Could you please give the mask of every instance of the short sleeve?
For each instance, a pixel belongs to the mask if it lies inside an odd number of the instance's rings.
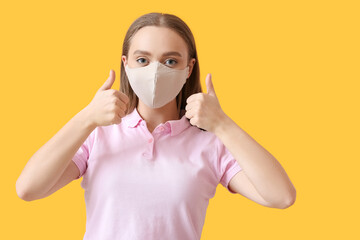
[[[75,179],[77,179],[81,178],[85,173],[87,168],[87,162],[89,158],[94,144],[95,138],[95,133],[96,127],[90,134],[87,138],[82,144],[75,154],[72,159],[72,161],[76,164],[80,171],[80,175]]]
[[[218,141],[218,145],[217,149],[218,153],[218,173],[220,177],[220,182],[224,187],[228,189],[229,192],[234,194],[237,193],[230,190],[228,185],[233,176],[237,173],[242,170],[242,169],[236,160],[225,146],[219,139]]]

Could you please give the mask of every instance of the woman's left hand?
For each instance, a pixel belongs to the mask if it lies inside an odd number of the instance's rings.
[[[212,82],[211,78],[211,74],[207,74],[206,81],[207,93],[198,93],[194,94],[187,98],[187,104],[185,108],[186,111],[185,116],[189,119],[191,124],[206,130],[210,132],[214,132],[216,128],[220,125],[227,116],[223,111],[221,107],[215,92]]]

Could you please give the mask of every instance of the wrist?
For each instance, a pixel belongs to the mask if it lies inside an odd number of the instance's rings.
[[[213,132],[216,136],[220,136],[221,135],[226,131],[226,127],[231,123],[231,120],[223,111],[222,114],[219,115],[218,120],[214,127]]]
[[[78,114],[76,114],[75,118],[80,122],[82,123],[85,128],[91,130],[91,131],[95,129],[97,126],[96,124],[91,117],[89,109],[86,106],[85,108],[81,110]]]

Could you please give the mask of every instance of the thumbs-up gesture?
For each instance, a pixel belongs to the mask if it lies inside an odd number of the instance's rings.
[[[185,116],[189,119],[191,124],[211,132],[214,132],[216,127],[221,123],[226,115],[223,111],[221,107],[217,97],[213,86],[211,74],[207,74],[206,81],[207,93],[197,93],[192,95],[187,98],[187,104],[185,108],[186,111]]]
[[[115,80],[115,72],[112,70],[110,70],[109,77],[105,82],[98,90],[92,100],[86,108],[88,111],[91,122],[96,126],[105,126],[113,124],[118,124],[121,122],[121,118],[125,116],[125,113],[128,107],[129,99],[125,94],[117,90],[111,88]]]

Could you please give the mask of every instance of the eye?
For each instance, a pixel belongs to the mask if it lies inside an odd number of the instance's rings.
[[[169,59],[165,62],[169,61],[173,61],[174,63],[175,64],[171,64],[169,65],[174,65],[178,62],[177,61],[173,59]]]
[[[138,58],[136,61],[141,64],[146,63],[144,62],[140,62],[137,60],[145,60],[146,62],[146,59],[144,58]]]

